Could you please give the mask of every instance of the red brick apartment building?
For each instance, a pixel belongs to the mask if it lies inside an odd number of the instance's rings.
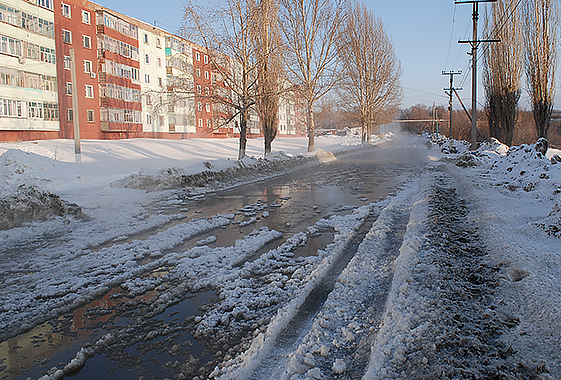
[[[80,138],[85,139],[114,139],[140,137],[176,139],[199,137],[225,138],[238,135],[233,123],[222,125],[220,121],[228,118],[227,111],[223,106],[212,103],[208,94],[218,87],[226,90],[218,71],[204,48],[149,24],[118,13],[87,0],[0,0],[0,141],[16,141],[64,138],[74,138],[74,123],[79,120]],[[302,119],[297,105],[292,100],[285,100],[286,105],[279,109],[280,135],[304,135]],[[172,92],[178,82],[190,81],[194,96],[181,98]],[[252,117],[249,136],[261,136],[258,118]],[[73,92],[71,48],[75,53],[76,88]],[[73,110],[73,96],[78,98],[78,110]]]

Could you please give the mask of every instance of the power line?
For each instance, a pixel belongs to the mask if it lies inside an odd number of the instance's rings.
[[[477,61],[478,63],[477,54],[478,48],[481,43],[488,42],[500,42],[496,40],[479,40],[477,29],[479,17],[479,3],[495,2],[498,0],[467,0],[465,1],[456,1],[456,4],[460,4],[471,3],[473,6],[472,18],[473,22],[473,40],[459,41],[459,43],[469,43],[472,47],[471,51],[472,65],[472,101],[471,145],[471,149],[474,150],[477,148],[477,144],[476,140],[477,136]]]
[[[487,35],[489,40],[494,38],[490,36],[497,36],[502,30],[511,20],[514,16],[519,6],[522,2],[522,0],[518,0],[514,8],[507,14],[503,14],[501,18],[504,22],[500,20],[494,27],[493,31]],[[489,48],[489,45],[485,45],[482,50],[482,53],[478,60],[486,54]]]
[[[451,49],[452,45],[452,41],[455,23],[456,13],[456,6],[454,6],[454,10],[452,23],[449,41],[448,53],[447,54],[446,63],[444,67],[448,67],[448,65]]]
[[[440,97],[447,98],[447,97],[441,94],[436,94],[420,90],[415,89],[402,86],[402,88],[408,90],[425,94]]]

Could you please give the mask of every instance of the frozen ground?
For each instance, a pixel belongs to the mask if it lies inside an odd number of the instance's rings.
[[[234,184],[238,172],[248,181],[323,160],[336,160],[339,153],[361,148],[354,139],[318,139],[319,156],[300,155],[305,149],[305,139],[280,139],[274,143],[279,151],[267,161],[249,157],[242,165],[235,163],[236,141],[182,141],[140,140],[84,143],[81,163],[74,163],[71,141],[1,144],[2,199],[8,211],[20,198],[29,208],[0,234],[0,328],[2,341],[103,295],[117,284],[130,300],[157,289],[159,295],[148,303],[140,303],[128,326],[83,347],[72,361],[49,371],[45,378],[60,378],[80,368],[93,354],[124,351],[122,343],[133,339],[151,341],[170,332],[170,324],[144,326],[147,317],[157,316],[192,292],[214,288],[219,299],[183,326],[196,338],[214,342],[222,362],[205,372],[212,378],[355,379],[416,379],[455,378],[553,379],[561,377],[561,293],[558,288],[561,280],[561,163],[556,163],[551,150],[545,158],[531,145],[509,149],[497,142],[486,143],[476,152],[468,152],[464,143],[430,140],[425,167],[388,198],[321,219],[275,248],[262,250],[283,234],[266,228],[257,229],[228,247],[214,246],[216,231],[231,224],[235,216],[228,213],[187,221],[181,213],[148,213],[146,208],[173,188],[187,186],[189,197]],[[294,323],[315,293],[335,273],[334,284],[319,308],[296,333]],[[296,258],[293,252],[315,234],[332,231],[333,241],[314,255]],[[257,202],[242,209],[249,225],[283,204]],[[188,378],[198,368],[194,360],[173,363],[177,379]],[[385,149],[424,145],[426,140],[403,136]],[[177,248],[203,232],[209,236],[182,250]],[[359,240],[341,271],[334,271],[359,236]],[[248,154],[257,156],[263,141],[253,141]],[[169,227],[143,237],[143,232],[165,224]],[[61,236],[66,236],[62,245],[47,247]],[[282,344],[290,334],[297,334],[288,346]],[[159,275],[139,276],[156,269]],[[171,346],[170,353],[183,349],[179,346]],[[222,344],[231,349],[219,351]]]

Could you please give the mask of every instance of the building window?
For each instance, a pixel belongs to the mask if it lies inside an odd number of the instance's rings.
[[[0,116],[17,117],[22,118],[26,116],[24,114],[25,102],[20,100],[4,99],[0,99]]]
[[[139,70],[135,68],[131,68],[132,79],[136,81],[140,81],[140,70]]]
[[[91,24],[90,17],[90,13],[87,11],[82,10],[82,23],[90,25]]]
[[[201,77],[201,73],[200,68],[199,70],[197,67],[196,72],[197,77]]]
[[[206,112],[211,112],[211,110],[210,103],[206,103],[205,108],[206,108]]]
[[[83,46],[84,48],[91,49],[91,37],[84,35],[83,36]]]
[[[208,55],[205,54],[204,57],[204,63],[207,64],[209,63],[209,59]]]
[[[158,77],[158,85],[161,87],[163,87],[163,82],[161,77]]]
[[[199,128],[203,128],[204,124],[203,126],[203,119],[198,119]]]
[[[65,85],[65,94],[68,95],[72,95],[72,83],[70,82],[66,82]]]
[[[208,81],[209,77],[209,72],[207,71],[205,71],[205,79],[207,79]]]
[[[157,65],[158,67],[162,67],[161,58],[158,57],[157,60]]]
[[[157,48],[161,48],[161,41],[158,37],[156,40],[156,46]]]
[[[149,54],[145,54],[145,63],[147,64],[151,63],[150,62]]]
[[[151,115],[147,115],[147,123],[148,125],[152,125],[152,117]]]
[[[69,122],[73,122],[73,110],[74,109],[70,108],[68,109],[67,110],[67,121]]]
[[[212,121],[213,120],[209,119],[207,121],[207,128],[209,128],[209,129],[213,127],[212,125]]]
[[[198,111],[202,111],[203,106],[202,108],[202,102],[198,102]]]
[[[196,60],[199,61],[200,61],[200,53],[198,52],[196,52]]]
[[[27,102],[27,107],[28,117],[31,118],[43,119],[43,111],[42,113],[43,108],[43,104],[40,102]]]
[[[205,87],[205,93],[208,97],[210,95],[210,91],[208,87]]]
[[[92,71],[92,62],[88,60],[84,60],[84,72],[87,73],[91,73]]]
[[[86,98],[92,98],[94,97],[93,86],[89,85],[85,85],[85,93]]]
[[[144,34],[144,43],[147,44],[149,43],[148,35],[146,34]]]
[[[95,111],[93,110],[86,110],[86,121],[90,123],[96,122],[95,121]]]
[[[69,70],[71,70],[71,65],[72,61],[70,56],[65,56],[63,57],[64,65],[64,69]]]
[[[145,74],[145,83],[150,83],[150,79],[149,74]]]
[[[61,8],[62,14],[64,17],[71,18],[71,6],[67,4],[63,3],[61,3]]]
[[[202,94],[202,87],[199,85],[197,85],[197,92],[198,94]]]
[[[145,97],[145,101],[146,105],[150,105],[151,103],[151,99],[150,94],[146,94]]]
[[[72,44],[72,32],[68,30],[64,30],[63,28],[62,33],[62,39],[63,43]]]

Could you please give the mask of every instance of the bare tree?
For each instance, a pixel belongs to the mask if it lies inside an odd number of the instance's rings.
[[[255,51],[257,55],[258,69],[258,93],[257,104],[261,123],[264,135],[264,147],[265,155],[271,152],[272,148],[272,142],[275,138],[278,130],[278,113],[282,88],[282,83],[281,78],[283,71],[281,52],[282,45],[278,19],[278,10],[275,0],[257,0],[255,21],[258,23],[255,26]]]
[[[190,37],[197,38],[206,49],[214,68],[220,75],[222,86],[214,86],[212,93],[207,96],[213,103],[220,104],[228,111],[229,116],[223,123],[235,121],[240,131],[238,160],[243,159],[246,154],[247,132],[251,111],[256,105],[258,76],[258,61],[254,50],[255,28],[257,24],[255,6],[251,0],[227,0],[223,6],[213,5],[205,14],[192,5],[187,5],[185,9],[184,26],[185,34]]]
[[[521,94],[521,79],[523,64],[523,46],[522,25],[520,13],[517,7],[518,2],[511,0],[500,0],[492,5],[491,12],[486,12],[485,25],[486,34],[501,41],[500,42],[487,44],[483,56],[484,61],[483,78],[486,96],[486,108],[489,124],[489,135],[508,145],[512,144],[516,122],[519,101]]]
[[[400,84],[401,66],[394,51],[393,46],[381,20],[377,17],[362,4],[354,3],[349,6],[345,21],[342,25],[340,36],[337,41],[339,59],[343,65],[344,79],[341,84],[343,102],[348,112],[362,127],[362,142],[369,141],[374,126],[387,123],[397,114],[402,97],[402,89]]]
[[[554,103],[555,89],[555,79],[558,56],[558,37],[557,32],[559,24],[559,12],[557,0],[527,0],[524,9],[524,39],[526,51],[526,73],[529,90],[538,137],[547,137]]]
[[[335,44],[340,27],[344,19],[344,8],[345,0],[279,0],[280,8],[280,23],[287,50],[285,60],[291,81],[306,101],[308,136],[308,151],[314,151],[314,141],[315,128],[314,119],[314,103],[334,87],[340,77]]]

